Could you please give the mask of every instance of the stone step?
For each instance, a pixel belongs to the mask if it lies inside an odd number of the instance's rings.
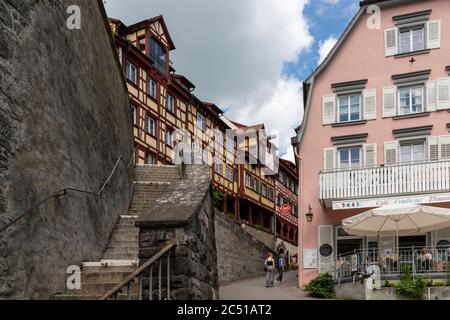
[[[134,240],[128,241],[127,240],[121,241],[112,241],[112,240],[108,242],[108,247],[139,247],[139,242],[138,240]]]
[[[133,266],[130,262],[130,265],[124,266],[83,266],[82,271],[82,273],[106,273],[110,272],[119,273],[124,273],[129,274],[133,272],[138,268],[137,264]]]
[[[122,254],[126,255],[130,254],[134,254],[138,255],[139,246],[135,246],[133,247],[107,247],[105,251],[104,252],[104,256],[108,254]]]
[[[130,224],[126,225],[125,224],[121,225],[120,224],[116,226],[116,228],[112,231],[114,232],[119,231],[123,232],[134,231],[138,231],[139,229],[134,224]]]
[[[117,227],[126,226],[135,226],[135,221],[136,223],[137,219],[120,219],[117,225],[116,225]]]
[[[81,278],[82,284],[86,282],[103,282],[118,283],[122,281],[132,272],[109,271],[110,270],[114,270],[114,267],[108,267],[108,271],[106,271],[91,272],[83,270],[81,274]]]
[[[117,282],[82,282],[81,285],[81,289],[79,290],[73,290],[67,291],[65,292],[69,294],[82,295],[90,295],[95,294],[102,295],[113,288],[119,283]],[[131,287],[131,289],[132,293],[137,294],[138,288],[138,287],[137,283],[133,283]],[[124,288],[123,291],[124,295],[126,292],[126,288]]]
[[[133,260],[138,259],[138,253],[106,253],[103,255],[103,259],[108,260]]]
[[[119,242],[126,241],[138,241],[139,239],[139,234],[137,233],[113,233],[111,237],[110,241],[121,241]]]
[[[104,295],[102,294],[59,294],[54,297],[54,300],[98,300]],[[119,294],[117,300],[128,300],[128,298],[127,294]],[[138,294],[132,294],[131,296],[131,300],[138,300]]]

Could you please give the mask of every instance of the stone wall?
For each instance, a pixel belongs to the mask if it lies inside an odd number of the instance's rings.
[[[264,274],[263,265],[268,253],[274,251],[258,239],[254,237],[242,228],[222,213],[216,210],[215,219],[217,259],[220,286],[230,282],[251,277],[262,275]]]
[[[126,87],[108,27],[102,1],[70,0],[10,0],[0,2],[0,227],[9,221],[59,189],[67,187],[78,188],[97,192],[108,176],[120,154],[129,160],[133,151],[132,122]],[[131,184],[127,170],[121,165],[101,198],[69,192],[67,196],[51,200],[0,235],[0,298],[22,298],[45,299],[64,288],[67,265],[79,265],[82,261],[99,259],[118,216],[127,211]],[[81,9],[81,30],[69,30],[66,26],[68,5],[78,5]]]
[[[212,204],[211,191],[211,182],[209,178],[209,166],[186,166],[185,176],[181,181],[171,184],[162,198],[157,200],[150,210],[139,218],[136,224],[140,229],[139,243],[140,247],[139,256],[141,264],[150,258],[160,250],[165,242],[169,240],[177,244],[172,256],[171,298],[177,300],[209,300],[218,298],[218,278],[214,219],[215,215]],[[148,283],[144,283],[144,293],[148,292]]]
[[[273,250],[275,250],[275,243],[276,241],[273,234],[255,227],[248,224],[243,224],[243,229],[251,235],[260,241]]]

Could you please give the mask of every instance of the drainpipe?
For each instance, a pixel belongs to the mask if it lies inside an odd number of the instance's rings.
[[[302,165],[303,159],[297,154],[298,161],[299,167],[298,171],[299,177],[299,185],[301,188],[299,193],[298,200],[300,201],[299,206],[299,228],[300,236],[298,248],[298,258],[299,272],[298,274],[299,278],[298,280],[300,289],[304,286],[303,276],[304,272],[303,265],[303,248],[304,244],[303,240],[304,230],[304,223],[302,206],[303,192],[303,169]]]

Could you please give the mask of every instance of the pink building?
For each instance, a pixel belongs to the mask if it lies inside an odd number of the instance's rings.
[[[366,0],[326,59],[304,82],[305,116],[294,143],[299,153],[300,200],[299,280],[301,287],[320,273],[328,272],[332,269],[335,258],[341,254],[363,248],[388,248],[397,245],[394,237],[371,238],[349,236],[341,227],[341,220],[372,208],[390,204],[407,203],[424,204],[450,208],[450,98],[450,0],[413,1],[409,0],[392,0],[382,1]],[[450,242],[450,230],[442,230],[409,237],[400,237],[398,246],[434,246]],[[312,221],[308,222],[306,216],[311,205]]]

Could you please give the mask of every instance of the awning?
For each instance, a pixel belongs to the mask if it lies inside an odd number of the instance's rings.
[[[343,228],[348,234],[361,236],[412,235],[438,230],[450,227],[450,209],[433,207],[422,205],[390,205],[369,210],[363,213],[346,219],[342,221]]]

